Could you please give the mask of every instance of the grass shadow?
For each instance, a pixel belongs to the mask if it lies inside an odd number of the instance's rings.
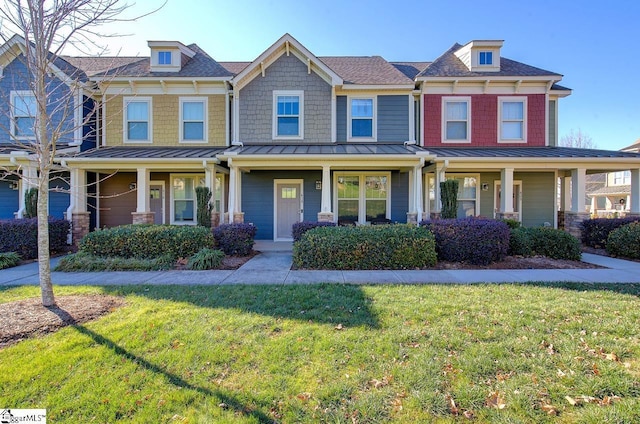
[[[528,282],[526,283],[520,283],[517,285],[526,286],[530,286],[552,288],[573,291],[608,291],[620,294],[626,294],[640,297],[640,284],[636,283],[595,283],[573,282]]]
[[[372,300],[366,296],[360,286],[337,284],[321,284],[317,285],[241,285],[219,286],[104,286],[106,292],[117,295],[138,295],[153,299],[187,302],[200,307],[236,309],[247,312],[271,316],[278,318],[294,319],[309,322],[332,324],[341,323],[350,327],[361,326],[378,329],[380,325],[378,318],[371,308]]]

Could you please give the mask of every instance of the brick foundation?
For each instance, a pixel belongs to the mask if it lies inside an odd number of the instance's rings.
[[[334,214],[331,212],[319,212],[317,215],[317,221],[320,222],[334,222]]]
[[[582,231],[582,222],[590,218],[590,214],[585,212],[565,212],[564,226],[564,230],[576,237],[580,240]]]
[[[514,213],[497,212],[496,215],[496,219],[501,219],[518,220],[518,214],[514,212]]]
[[[235,224],[239,224],[244,223],[244,213],[242,212],[235,212],[233,215],[233,223]]]
[[[405,215],[407,215],[407,223],[412,224],[417,224],[418,222],[418,216],[417,212],[409,212]]]
[[[558,211],[557,214],[557,225],[558,229],[564,229],[565,227],[565,211]]]
[[[78,213],[72,213],[72,220],[71,224],[72,230],[72,244],[76,246],[83,237],[89,233],[90,225],[90,212],[80,212]]]
[[[153,224],[155,220],[154,221],[155,212],[132,212],[132,223],[135,224]]]
[[[431,220],[440,219],[441,215],[441,212],[431,212],[430,214],[430,218]]]
[[[211,215],[211,227],[214,228],[218,227],[220,224],[220,213],[218,212],[212,212]]]

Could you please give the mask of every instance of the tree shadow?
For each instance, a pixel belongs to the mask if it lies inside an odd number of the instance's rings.
[[[340,284],[315,284],[313,285],[245,285],[211,286],[142,286],[138,285],[128,286],[105,286],[104,291],[116,295],[140,295],[151,299],[187,302],[200,307],[233,309],[280,318],[293,319],[308,322],[331,324],[341,324],[352,327],[361,326],[378,329],[380,325],[377,315],[372,310],[372,300],[367,297],[360,286]]]
[[[159,366],[152,363],[143,358],[132,353],[123,348],[111,340],[81,325],[76,324],[75,320],[68,312],[61,308],[57,307],[47,308],[57,315],[60,319],[69,324],[78,332],[90,338],[96,343],[108,348],[118,355],[138,365],[147,370],[165,377],[169,383],[177,387],[194,391],[208,397],[214,398],[227,409],[231,409],[238,413],[255,419],[262,423],[271,423],[275,421],[260,410],[247,406],[235,397],[218,390],[212,390],[192,384],[180,377],[165,370]]]

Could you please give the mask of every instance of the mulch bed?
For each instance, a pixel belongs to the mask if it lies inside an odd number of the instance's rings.
[[[124,305],[125,301],[120,297],[105,295],[76,295],[72,296],[56,296],[57,307],[43,307],[40,298],[35,298],[0,304],[0,349],[31,337],[39,336],[54,332],[66,326],[84,323],[101,317]]]

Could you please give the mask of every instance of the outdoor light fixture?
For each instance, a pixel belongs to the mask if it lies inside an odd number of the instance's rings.
[[[9,183],[9,188],[12,190],[18,190],[18,186],[19,186],[17,181],[13,181]]]
[[[137,186],[136,182],[131,182],[129,185],[129,190],[136,190]]]
[[[315,182],[315,186],[316,190],[321,190],[322,188],[322,181],[320,180],[316,180]]]

